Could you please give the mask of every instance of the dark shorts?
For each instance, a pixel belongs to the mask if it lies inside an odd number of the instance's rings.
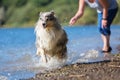
[[[108,11],[108,15],[107,20],[108,21],[107,24],[107,28],[102,28],[102,19],[103,13],[98,13],[98,28],[101,34],[106,35],[111,35],[111,31],[110,28],[111,24],[113,21],[117,13],[118,9],[119,8],[114,8],[116,9],[112,9]]]

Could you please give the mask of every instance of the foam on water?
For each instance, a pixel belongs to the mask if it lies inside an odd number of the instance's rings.
[[[60,60],[55,57],[52,58],[47,62],[46,63],[40,60],[39,61],[39,65],[38,63],[39,67],[44,67],[48,69],[49,70],[53,69],[60,68],[66,64],[66,59]]]
[[[7,80],[9,79],[5,76],[0,75],[0,80]]]

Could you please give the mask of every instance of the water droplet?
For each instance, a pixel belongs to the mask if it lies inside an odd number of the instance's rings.
[[[8,72],[8,76],[11,76],[10,72],[9,74]]]

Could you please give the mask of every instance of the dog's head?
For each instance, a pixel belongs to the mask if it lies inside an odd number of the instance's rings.
[[[40,12],[39,17],[39,21],[40,21],[42,26],[44,27],[42,28],[46,28],[52,26],[56,20],[56,17],[54,16],[54,12],[52,11],[48,12]]]

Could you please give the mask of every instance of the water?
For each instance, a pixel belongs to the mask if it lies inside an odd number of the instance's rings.
[[[44,67],[38,66],[39,62],[39,58],[35,55],[36,50],[35,45],[35,39],[34,28],[10,28],[12,29],[5,28],[1,28],[0,31],[0,70],[0,80],[18,80],[24,78],[24,79],[28,78],[33,77],[36,73],[44,71],[45,69]],[[69,41],[67,45],[68,49],[68,55],[67,64],[73,64],[78,62],[81,63],[88,62],[92,62],[101,61],[106,59],[106,57],[104,57],[104,54],[100,53],[100,51],[102,47],[102,43],[100,35],[98,31],[97,27],[93,26],[87,26],[83,27],[66,27],[64,28],[66,31],[68,35]],[[120,45],[120,26],[112,26],[111,28],[112,32],[111,39],[111,45],[113,49],[112,53],[116,53],[120,52],[115,48],[119,45]]]

